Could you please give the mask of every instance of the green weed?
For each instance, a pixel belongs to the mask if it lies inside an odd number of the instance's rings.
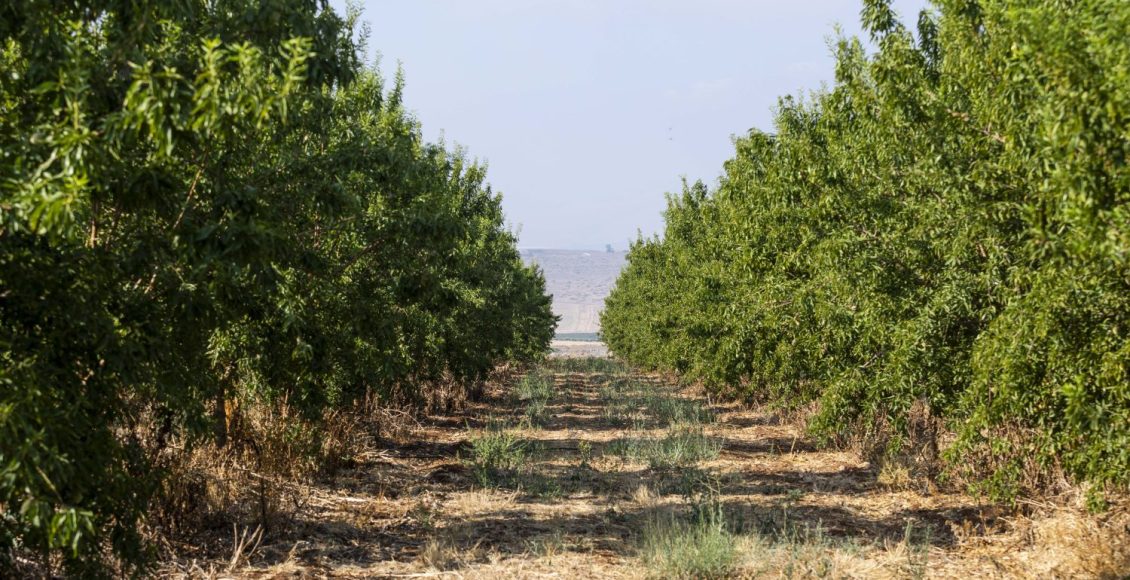
[[[548,415],[549,404],[554,394],[554,385],[552,377],[542,372],[534,372],[526,375],[514,386],[514,396],[526,405],[524,416],[531,427],[539,426],[544,424]]]
[[[626,424],[630,423],[639,428],[649,425],[701,425],[715,423],[715,415],[699,401],[675,397],[653,385],[622,379],[611,381],[599,391],[599,395],[604,406],[603,417],[608,421],[619,424]]]
[[[715,421],[714,414],[699,401],[663,395],[654,391],[644,398],[644,404],[649,414],[658,422],[669,425],[676,425],[681,424],[694,425],[709,424]]]
[[[550,359],[544,364],[544,368],[558,372],[577,372],[614,374],[625,373],[630,370],[624,363],[610,358],[590,357],[580,358],[558,358]]]
[[[565,537],[561,530],[555,530],[550,534],[526,541],[527,552],[536,558],[544,558],[550,561],[557,555],[561,553],[565,550],[566,544]]]
[[[647,523],[644,529],[640,550],[640,554],[649,576],[657,578],[687,578],[704,579],[729,577],[735,570],[738,560],[737,541],[725,525],[721,506],[712,502],[697,507],[690,521],[681,521],[672,514],[660,514]]]
[[[520,490],[532,496],[543,498],[553,498],[560,497],[565,493],[558,479],[535,472],[533,463],[544,450],[542,445],[517,436],[513,432],[504,430],[486,431],[470,440],[471,450],[467,462],[477,483],[484,487],[500,487]]]
[[[585,467],[591,463],[592,455],[592,445],[589,441],[583,440],[578,443],[578,451],[580,458],[580,466]]]
[[[721,452],[722,444],[716,439],[706,436],[701,428],[683,427],[670,430],[667,435],[661,438],[647,437],[630,437],[613,442],[609,447],[608,452],[629,461],[646,463],[653,468],[668,468],[692,465],[700,461],[716,459]]]
[[[511,474],[526,466],[530,459],[532,448],[529,442],[507,431],[488,430],[479,436],[471,439],[471,456],[468,461],[476,480],[482,486],[495,486],[508,479]]]
[[[526,402],[533,400],[542,399],[547,400],[552,398],[554,390],[552,377],[540,372],[534,372],[526,375],[519,380],[514,388],[514,392],[519,401]]]

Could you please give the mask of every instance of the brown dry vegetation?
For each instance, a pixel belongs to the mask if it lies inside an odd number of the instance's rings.
[[[1092,516],[1064,501],[1007,509],[965,495],[940,491],[892,465],[878,470],[849,452],[817,449],[798,428],[770,412],[728,404],[711,404],[657,376],[543,371],[554,391],[541,412],[509,388],[496,383],[481,403],[469,403],[459,413],[431,415],[417,422],[400,421],[380,439],[362,437],[352,459],[332,477],[285,486],[278,482],[270,529],[259,537],[251,521],[204,541],[173,546],[161,572],[165,576],[276,578],[335,577],[563,578],[672,576],[787,577],[1068,577],[1118,578],[1130,571],[1130,516],[1124,503],[1115,503],[1101,516]],[[690,433],[721,453],[694,461],[647,455],[673,433]],[[708,409],[710,416],[668,421],[656,413],[679,406],[683,409]],[[483,468],[487,444],[497,444],[504,458]]]

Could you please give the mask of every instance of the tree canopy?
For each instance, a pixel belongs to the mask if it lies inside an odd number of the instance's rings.
[[[503,216],[500,197],[486,184],[486,168],[461,151],[426,142],[402,103],[402,79],[390,83],[360,60],[357,14],[338,15],[322,0],[67,0],[33,0],[0,6],[0,390],[0,545],[59,555],[73,574],[99,574],[105,548],[127,561],[143,561],[137,525],[162,476],[138,441],[138,429],[156,425],[157,439],[224,440],[226,400],[287,401],[312,417],[367,396],[387,401],[420,399],[427,384],[441,378],[468,385],[505,361],[529,361],[545,354],[555,325],[540,270],[523,265]]]
[[[739,139],[716,188],[693,184],[669,198],[664,235],[635,242],[602,318],[603,335],[614,353],[636,364],[679,372],[716,390],[794,408],[817,405],[811,428],[828,441],[861,441],[893,454],[909,445],[930,446],[937,437],[918,438],[922,425],[940,422],[958,437],[949,447],[951,475],[965,475],[996,496],[1011,497],[1047,484],[1049,474],[1060,468],[1080,481],[1125,488],[1130,482],[1130,45],[1130,5],[1116,0],[939,0],[910,27],[899,21],[887,0],[866,0],[860,16],[875,50],[857,39],[841,38],[835,43],[835,83],[809,97],[780,99],[772,135],[754,130]]]

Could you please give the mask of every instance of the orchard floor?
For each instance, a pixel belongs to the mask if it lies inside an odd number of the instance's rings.
[[[165,571],[171,575],[262,578],[426,578],[608,578],[714,574],[727,577],[1119,577],[1118,567],[1130,564],[1123,521],[1115,525],[1063,507],[1015,513],[968,496],[881,483],[873,468],[848,453],[818,449],[795,428],[767,412],[708,402],[692,391],[681,391],[657,376],[610,372],[544,371],[554,390],[543,410],[502,387],[455,415],[429,417],[401,438],[365,453],[355,467],[317,485],[281,529],[271,531],[259,545]],[[708,449],[700,456],[649,457],[646,443],[663,441],[677,431],[702,435]],[[705,506],[719,525],[712,539],[694,533]],[[711,415],[671,427],[673,413],[693,413],[705,408]],[[492,464],[486,449],[491,441],[515,452]]]

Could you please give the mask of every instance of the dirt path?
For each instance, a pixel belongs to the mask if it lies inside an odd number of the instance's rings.
[[[585,366],[573,361],[531,376],[509,392],[497,392],[456,416],[432,418],[414,430],[403,444],[369,452],[360,463],[314,493],[286,528],[252,553],[237,575],[265,578],[311,577],[590,578],[659,576],[876,577],[1004,577],[1063,573],[1065,564],[1046,555],[1037,535],[1019,533],[1000,518],[1001,510],[968,497],[881,485],[869,466],[846,453],[816,450],[794,427],[780,423],[773,415],[726,405],[709,405],[655,377],[614,372],[572,372],[562,368]]]

